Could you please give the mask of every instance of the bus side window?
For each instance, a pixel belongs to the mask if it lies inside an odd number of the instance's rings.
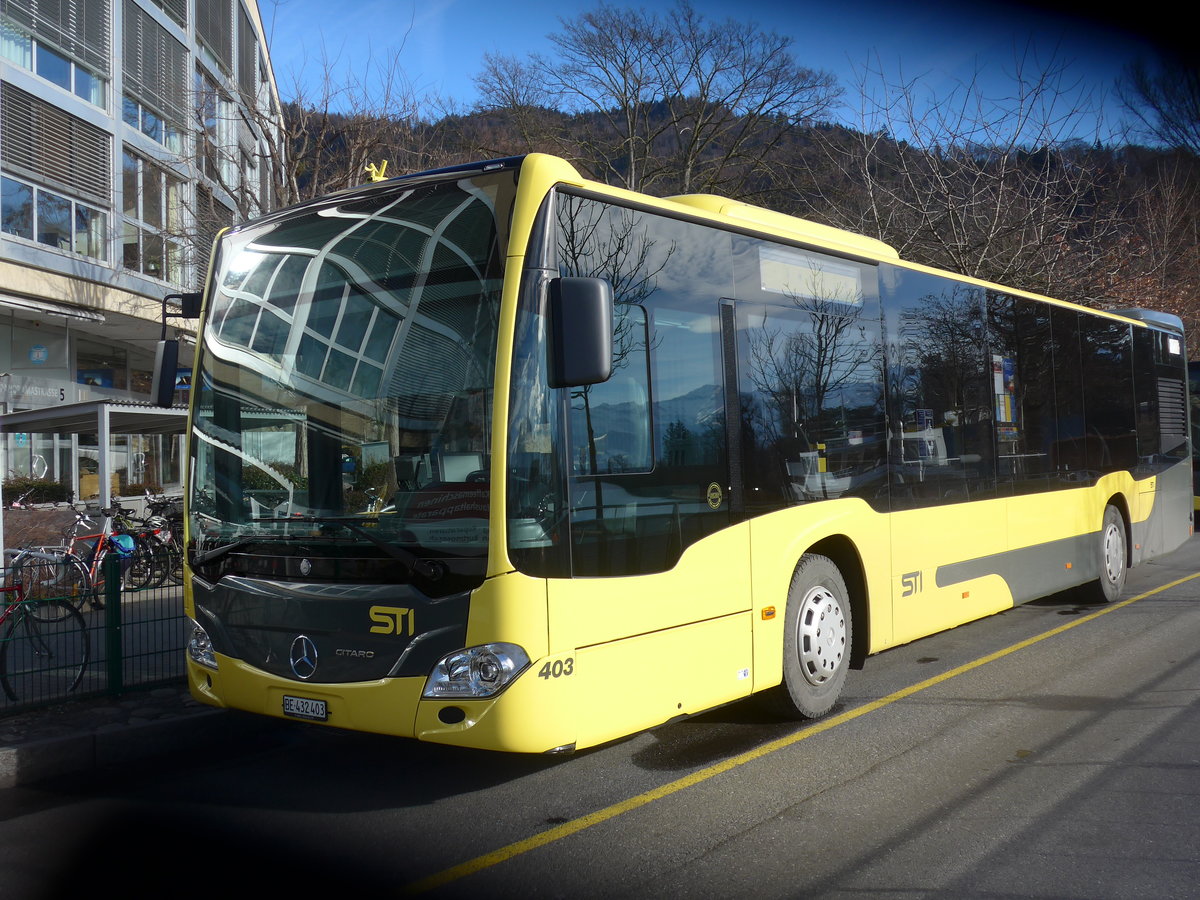
[[[570,389],[570,429],[571,473],[575,475],[613,474],[649,471],[653,466],[650,436],[650,407],[648,378],[647,327],[645,310],[638,306],[618,308],[614,330],[613,373],[608,381]]]
[[[839,305],[795,299],[790,306],[738,303],[739,373],[746,458],[747,505],[751,512],[763,512],[793,504],[852,496],[874,498],[886,494],[885,445],[878,317],[874,307]]]
[[[901,509],[967,501],[997,495],[994,429],[993,361],[988,350],[983,291],[978,288],[936,276],[888,267],[887,319],[891,415],[889,474],[892,508]]]
[[[1055,367],[1049,306],[1015,299],[1006,293],[988,291],[989,346],[993,361],[993,392],[997,415],[996,429],[998,480],[1006,491],[1019,495],[1067,486],[1056,477],[1052,453],[1057,441],[1058,428],[1054,371]]]
[[[556,248],[558,271],[562,276],[603,277],[614,289],[613,373],[608,381],[579,388],[560,388],[567,433],[565,464],[572,575],[626,575],[669,570],[692,543],[729,524],[731,513],[724,442],[723,389],[718,318],[719,299],[731,289],[730,235],[704,226],[563,194],[558,197]]]

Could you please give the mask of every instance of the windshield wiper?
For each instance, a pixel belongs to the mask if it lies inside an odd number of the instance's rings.
[[[390,557],[405,564],[410,571],[431,580],[437,580],[443,573],[442,568],[419,557],[411,552],[384,540],[357,524],[361,520],[341,517],[296,516],[286,517],[265,517],[250,519],[256,523],[287,523],[324,525],[328,524],[340,526],[365,539],[382,550]]]

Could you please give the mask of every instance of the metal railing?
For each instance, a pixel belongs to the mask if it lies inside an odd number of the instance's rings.
[[[70,700],[120,694],[127,691],[182,681],[185,673],[184,654],[187,638],[187,622],[183,612],[183,587],[167,581],[160,585],[131,590],[122,589],[121,560],[113,554],[104,560],[101,584],[92,586],[72,577],[72,565],[60,558],[41,558],[0,569],[5,586],[21,581],[26,596],[22,608],[11,609],[0,623],[0,666],[6,690],[0,692],[0,717]],[[73,687],[74,677],[62,673],[78,671],[83,655],[82,676]],[[79,617],[67,613],[64,603],[79,612]]]

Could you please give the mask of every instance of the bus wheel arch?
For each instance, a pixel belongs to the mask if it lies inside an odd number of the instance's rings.
[[[815,544],[807,550],[807,554],[817,554],[828,558],[838,569],[848,590],[853,624],[852,645],[850,655],[850,669],[862,669],[869,653],[870,639],[870,621],[865,568],[857,549],[851,540],[843,535],[833,535]]]
[[[829,557],[807,552],[796,566],[789,588],[784,622],[782,683],[770,691],[767,698],[776,712],[790,718],[815,718],[827,713],[838,699],[848,672],[853,641],[854,619],[850,593],[840,570]]]

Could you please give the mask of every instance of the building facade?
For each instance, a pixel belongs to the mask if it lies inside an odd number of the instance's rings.
[[[149,401],[165,296],[202,288],[214,236],[221,228],[271,209],[273,147],[278,147],[279,102],[256,0],[0,0],[0,413],[99,399]],[[69,485],[79,499],[97,494],[95,435],[4,434],[4,477],[46,477]],[[141,486],[178,487],[182,472],[182,438],[123,435],[113,438],[114,493],[140,494]],[[175,401],[186,402],[191,359],[188,321],[172,318],[167,331],[184,339]]]

